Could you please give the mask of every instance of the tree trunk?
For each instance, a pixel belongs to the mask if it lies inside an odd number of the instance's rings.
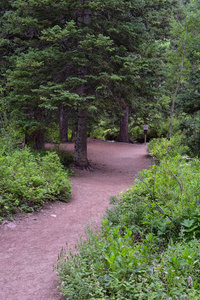
[[[59,125],[60,133],[60,139],[62,143],[64,143],[68,142],[68,121],[67,108],[64,106],[62,104],[59,108],[60,121]]]
[[[36,150],[40,150],[44,149],[44,131],[40,129],[39,128],[36,132],[35,137],[35,144]]]
[[[77,115],[74,111],[73,115],[72,126],[72,131],[70,141],[73,142],[75,138],[77,130]]]
[[[87,110],[85,109],[80,109],[79,107],[78,112],[78,127],[77,136],[75,144],[74,157],[74,164],[79,167],[88,169],[90,166],[89,162],[87,158]],[[85,24],[85,25],[89,25],[91,20],[91,9],[87,8],[89,9],[83,7],[83,8],[76,10],[77,23],[80,28]],[[82,79],[85,75],[87,71],[87,65],[83,65],[78,68],[78,77]],[[85,92],[86,88],[85,84],[81,84],[78,90],[78,93],[80,97],[85,97]],[[84,4],[85,2],[84,0],[80,0],[81,4]]]
[[[39,150],[45,149],[44,148],[44,134],[43,130],[39,129],[36,130],[32,132],[30,132],[31,130],[32,129],[28,128],[25,133],[25,144],[29,146],[34,149]]]
[[[182,75],[184,70],[184,66],[185,50],[187,34],[188,23],[187,23],[185,31],[183,43],[182,47],[182,51],[181,64],[180,71],[178,79],[175,90],[173,95],[171,107],[170,122],[170,126],[168,134],[168,138],[169,140],[171,139],[173,124],[173,120],[175,108],[175,103],[176,99],[181,83]]]
[[[79,167],[83,168],[87,168],[90,166],[87,157],[87,111],[82,109],[79,109],[78,112],[78,125],[77,138],[75,143],[74,160],[74,164]]]
[[[128,129],[129,110],[129,107],[125,105],[123,105],[123,114],[124,115],[120,116],[120,132],[116,140],[118,142],[122,142],[129,143],[130,141]]]
[[[25,131],[25,144],[36,150],[40,150],[44,149],[44,129],[42,124],[44,121],[44,116],[42,112],[43,111],[38,111],[33,114],[32,112],[29,112],[29,115],[30,119],[34,118],[38,123],[38,128],[34,130],[33,131],[31,127],[27,127]]]

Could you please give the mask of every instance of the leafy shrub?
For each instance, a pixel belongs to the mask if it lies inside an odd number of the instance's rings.
[[[181,139],[182,144],[183,144],[187,145],[188,149],[188,154],[193,157],[200,156],[200,110],[197,110],[197,111],[191,114],[189,113],[179,112],[178,117],[175,117],[174,120],[173,131],[172,129],[173,134]],[[193,99],[194,103],[195,103],[199,102]],[[184,104],[188,103],[186,100]]]
[[[78,251],[75,253],[70,251],[66,252],[62,250],[59,260],[57,268],[61,283],[59,288],[66,300],[91,299],[129,299],[133,300],[144,299],[191,299],[195,300],[199,299],[200,278],[199,274],[200,262],[200,244],[198,240],[193,240],[185,246],[185,243],[170,244],[167,250],[162,255],[157,251],[156,238],[153,234],[149,233],[140,243],[134,243],[131,230],[124,228],[123,236],[120,231],[120,227],[111,228],[104,221],[104,228],[100,233],[89,231],[87,241],[78,243]]]
[[[59,145],[54,145],[54,147],[49,149],[49,150],[31,150],[31,152],[37,159],[38,157],[40,158],[45,156],[50,152],[56,153],[59,158],[60,162],[65,169],[68,169],[73,162],[73,153],[68,153],[65,151],[61,149],[59,149]]]
[[[175,244],[169,244],[167,249],[162,258],[160,262],[154,270],[157,274],[159,279],[161,280],[168,291],[168,295],[176,297],[179,299],[199,299],[200,293],[199,294],[200,288],[200,245],[199,240],[194,239],[187,243],[185,241]]]
[[[129,133],[130,137],[139,142],[144,142],[144,134],[143,125],[148,123],[149,127],[147,135],[147,141],[152,140],[150,139],[156,138],[167,137],[170,123],[170,120],[165,117],[164,115],[160,114],[160,115],[155,113],[155,114],[146,120],[144,121],[143,117],[139,117],[137,113],[135,115],[131,115],[130,117],[129,126]]]
[[[133,245],[132,232],[126,228],[123,236],[121,235],[119,227],[111,229],[107,226],[106,222],[104,222],[104,229],[100,234],[89,231],[87,242],[80,242],[78,248],[78,252],[75,254],[69,251],[68,253],[62,252],[58,264],[58,270],[61,282],[60,291],[61,289],[63,295],[67,297],[66,299],[138,299],[139,291],[141,287],[141,279],[146,270],[147,263],[150,263],[154,258],[154,249],[155,245],[153,243],[154,237],[150,234],[143,240],[144,244]]]
[[[165,138],[155,139],[151,140],[151,141],[148,146],[148,150],[153,157],[154,157],[155,163],[159,163],[162,159],[166,158],[170,158],[179,155],[186,155],[188,151],[188,147],[181,143],[182,137],[180,133],[176,136],[175,136],[169,140]]]
[[[71,188],[67,172],[64,170],[56,153],[50,152],[43,156],[35,156],[27,147],[26,149],[13,151],[10,155],[0,155],[0,190],[1,194],[0,201],[0,211],[2,218],[12,213],[19,211],[30,211],[44,204],[45,201],[50,200],[58,200],[67,201],[71,193]]]
[[[116,126],[113,118],[110,118],[110,116],[107,116],[100,120],[99,121],[95,126],[94,123],[90,129],[90,137],[93,138],[107,140],[115,140],[119,133],[119,129],[118,126]],[[98,119],[96,116],[96,120]]]
[[[108,210],[108,219],[111,225],[117,225],[126,226],[132,229],[135,234],[143,235],[150,231],[166,242],[171,238],[177,239],[181,233],[192,237],[194,230],[199,238],[200,236],[200,225],[198,222],[198,217],[200,212],[199,199],[200,173],[200,164],[199,160],[188,161],[180,157],[175,157],[170,160],[163,159],[158,167],[154,165],[148,170],[143,170],[136,179],[136,184],[129,189],[116,200],[113,210]]]
[[[115,128],[109,128],[103,129],[102,127],[98,127],[100,128],[97,128],[93,131],[92,136],[93,138],[107,140],[115,140],[119,133],[119,130]]]
[[[73,163],[73,153],[66,153],[66,152],[61,150],[57,150],[56,152],[60,159],[61,164],[66,168],[68,168],[70,165],[71,164]]]

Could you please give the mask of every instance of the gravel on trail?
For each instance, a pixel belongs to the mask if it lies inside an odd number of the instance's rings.
[[[4,221],[0,227],[0,300],[61,300],[62,298],[57,289],[58,281],[55,270],[53,272],[53,266],[56,262],[59,253],[66,243],[73,248],[78,240],[79,236],[84,236],[84,226],[92,221],[100,224],[101,217],[109,206],[109,198],[114,195],[118,195],[121,191],[125,191],[129,186],[133,184],[134,178],[138,171],[149,168],[152,163],[152,159],[147,153],[145,144],[130,144],[109,142],[94,140],[88,141],[88,157],[94,169],[90,171],[84,170],[74,169],[75,175],[71,178],[72,188],[72,196],[68,203],[59,202],[51,203],[43,208],[38,212],[31,213],[26,215],[19,216],[13,221]],[[67,151],[73,151],[74,144],[71,143],[63,145],[62,143],[61,148]]]

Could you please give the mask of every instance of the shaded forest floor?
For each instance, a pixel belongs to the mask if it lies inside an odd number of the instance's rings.
[[[11,222],[6,221],[1,225],[0,234],[0,300],[61,300],[62,298],[56,288],[58,284],[56,273],[53,270],[53,264],[56,263],[58,254],[63,246],[64,248],[66,243],[73,248],[78,240],[79,236],[84,236],[84,226],[92,221],[100,224],[101,217],[109,206],[109,198],[114,195],[126,190],[129,186],[133,184],[134,178],[138,171],[149,167],[152,161],[146,150],[146,146],[141,144],[130,144],[96,141],[88,141],[88,157],[94,168],[92,171],[74,169],[75,176],[72,177],[72,197],[68,203],[58,202],[49,204],[40,211],[17,217],[15,221]],[[66,145],[61,145],[61,148],[72,153],[74,145],[71,143]],[[52,145],[46,144],[47,148]]]

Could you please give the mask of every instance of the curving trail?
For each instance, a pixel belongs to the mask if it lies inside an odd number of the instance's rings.
[[[72,197],[68,203],[57,202],[49,205],[38,212],[19,217],[14,222],[5,222],[1,225],[0,232],[0,300],[62,300],[56,288],[58,283],[57,278],[52,266],[56,263],[58,254],[67,241],[69,246],[74,247],[77,240],[80,235],[84,236],[84,225],[93,220],[99,223],[101,217],[109,205],[109,198],[113,195],[119,194],[122,190],[126,190],[133,182],[135,174],[144,168],[148,168],[151,164],[151,159],[147,153],[145,145],[117,143],[90,140],[88,143],[88,157],[95,169],[89,172],[84,170],[74,170],[78,176],[72,176]],[[67,151],[73,151],[73,144],[61,145],[61,147]]]

